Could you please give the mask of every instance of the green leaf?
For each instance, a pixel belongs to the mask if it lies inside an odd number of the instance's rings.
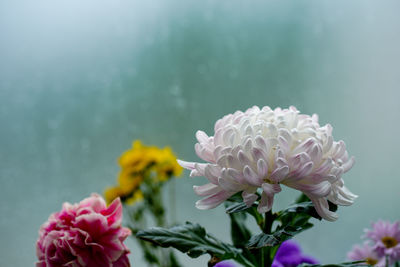
[[[156,245],[164,247],[173,247],[193,258],[196,258],[204,254],[210,254],[211,256],[215,256],[221,259],[233,259],[241,263],[246,266],[252,266],[254,265],[241,255],[242,251],[229,244],[223,243],[211,235],[206,233],[205,229],[198,224],[193,224],[187,221],[186,224],[173,227],[169,229],[158,227],[154,227],[147,230],[140,231],[135,235],[142,240],[148,241]]]
[[[257,224],[261,227],[262,227],[264,221],[263,217],[257,210],[257,204],[253,204],[252,206],[248,207],[244,202],[240,202],[231,204],[233,202],[229,201],[226,201],[225,204],[229,206],[225,210],[227,214],[245,212],[252,216],[256,221]]]
[[[288,225],[281,229],[276,230],[273,234],[268,234],[262,233],[254,236],[253,235],[246,246],[250,249],[259,249],[263,247],[271,247],[276,246],[280,244],[286,240],[291,238],[295,235],[313,226],[311,223],[307,223],[302,226],[298,226],[296,227]]]
[[[306,195],[302,193],[296,200],[295,203],[307,202],[311,201],[310,200]],[[339,207],[335,204],[329,201],[328,202],[329,206],[329,210],[333,212],[336,212],[338,208]]]
[[[310,201],[310,200],[305,194],[301,193],[301,195],[296,199],[295,203],[298,203]]]
[[[249,231],[245,225],[246,215],[245,213],[232,213],[230,214],[229,214],[231,221],[231,236],[233,244],[237,247],[244,247],[246,243],[247,243],[251,236],[251,232]]]
[[[232,241],[235,247],[242,249],[242,255],[250,261],[255,265],[257,265],[257,260],[254,254],[251,253],[246,247],[246,245],[251,236],[252,235],[250,231],[246,226],[245,221],[246,223],[246,213],[230,213],[229,216],[230,216],[231,226],[231,235]]]
[[[234,202],[242,203],[243,201],[242,197],[240,192],[237,193],[228,198],[227,201]]]
[[[176,258],[174,253],[171,251],[169,254],[169,259],[170,267],[181,267],[181,266]]]
[[[285,216],[289,216],[293,215],[297,216],[300,214],[308,215],[308,216],[316,218],[320,220],[322,219],[317,212],[314,207],[313,203],[311,201],[307,201],[305,202],[297,203],[290,206],[286,209],[279,212],[278,215],[278,219],[281,219],[285,217]]]
[[[241,202],[237,203],[235,203],[227,207],[225,211],[226,211],[227,214],[235,213],[245,211],[248,209],[256,205],[254,205],[250,206],[250,207],[245,204],[247,203]]]

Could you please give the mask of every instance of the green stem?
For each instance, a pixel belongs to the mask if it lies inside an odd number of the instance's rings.
[[[272,211],[268,211],[270,212],[265,213],[265,218],[264,222],[263,231],[265,234],[271,234],[273,221],[274,221],[274,214],[273,216]]]
[[[264,216],[263,232],[266,234],[271,234],[272,230],[272,225],[274,220],[274,216],[272,213],[272,211],[268,211]],[[261,249],[261,266],[264,267],[270,267],[272,263],[271,255],[270,250],[271,248],[269,247],[265,247]]]
[[[176,195],[175,184],[175,180],[174,178],[170,178],[169,185],[169,196],[170,206],[169,208],[171,216],[170,217],[170,222],[171,224],[175,224],[177,220],[176,205]]]

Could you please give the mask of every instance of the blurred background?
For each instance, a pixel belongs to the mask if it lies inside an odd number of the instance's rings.
[[[102,193],[105,187],[114,184],[119,170],[117,159],[122,152],[130,148],[132,140],[141,139],[147,145],[172,146],[180,159],[197,160],[194,150],[195,133],[199,128],[212,135],[215,120],[226,114],[256,105],[273,107],[295,105],[303,114],[319,113],[321,125],[330,122],[334,128],[334,138],[345,140],[350,154],[356,157],[356,165],[344,177],[347,186],[360,197],[353,206],[339,209],[340,219],[335,222],[316,222],[316,227],[296,237],[306,252],[326,263],[342,261],[354,243],[359,243],[364,228],[378,218],[390,220],[399,219],[400,175],[398,166],[400,98],[400,1],[332,1],[326,0],[304,1],[246,1],[242,0],[196,1],[128,1],[118,0],[20,1],[2,0],[0,5],[0,258],[3,266],[32,266],[36,259],[35,244],[40,226],[52,212],[58,211],[64,201],[77,202],[94,192]],[[192,185],[205,183],[205,178],[189,178],[186,171],[184,177],[175,181],[178,221],[197,221],[218,237],[229,242],[228,218],[221,207],[207,211],[199,211],[193,206],[198,197],[192,192]],[[295,191],[285,190],[278,196],[274,209],[282,208],[296,197]],[[146,266],[134,242],[129,239],[132,266]],[[187,266],[206,266],[207,255],[193,260],[179,252],[180,259]]]

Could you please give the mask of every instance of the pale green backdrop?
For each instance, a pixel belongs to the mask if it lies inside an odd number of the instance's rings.
[[[400,137],[399,117],[400,113],[400,1],[337,1],[323,0],[307,1],[191,0],[161,1],[96,0],[23,1],[1,0],[0,5],[0,220],[0,266],[33,266],[38,228],[52,212],[59,210],[64,201],[76,202],[94,192],[102,192],[106,186],[114,183],[118,170],[116,158],[130,146],[133,139],[142,139],[146,144],[171,145],[181,158],[194,161],[195,130],[202,129],[211,135],[214,122],[223,115],[255,105],[273,107],[295,105],[304,113],[319,113],[321,122],[334,125],[334,137],[345,141],[350,153],[356,156],[356,165],[344,178],[349,188],[360,197],[353,206],[339,209],[340,219],[336,222],[316,222],[316,227],[297,238],[306,252],[326,263],[344,260],[347,252],[371,222],[379,218],[394,220],[399,219],[400,181],[399,165]],[[204,183],[204,178],[189,179],[186,172],[184,178],[176,182],[178,220],[198,221],[218,237],[228,241],[229,224],[222,208],[208,211],[195,210],[194,203],[198,198],[192,193],[192,185]],[[130,239],[132,266],[145,266],[134,242]],[[285,190],[277,199],[275,209],[282,207],[295,197],[293,191]],[[182,254],[186,266],[206,266],[208,256],[192,261]]]

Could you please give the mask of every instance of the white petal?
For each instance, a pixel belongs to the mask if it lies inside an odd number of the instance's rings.
[[[214,144],[217,145],[223,145],[223,141],[222,136],[224,132],[224,129],[220,128],[219,129],[215,131],[214,140]]]
[[[275,164],[277,168],[282,168],[280,167],[288,166],[288,162],[282,157],[278,157],[276,160]]]
[[[243,202],[245,202],[245,203],[249,208],[258,198],[258,196],[257,195],[253,193],[249,193],[245,191],[243,191],[242,194]]]
[[[201,209],[210,209],[214,208],[222,203],[226,200],[231,196],[234,194],[230,192],[221,191],[219,192],[214,194],[208,197],[202,199],[196,202],[196,208]]]
[[[320,166],[316,169],[314,173],[321,174],[325,174],[329,173],[329,170],[333,167],[334,163],[332,159],[330,158],[328,158],[324,160]]]
[[[313,138],[309,138],[303,142],[299,145],[293,150],[293,154],[297,154],[302,152],[307,151],[315,144],[315,139]]]
[[[259,177],[261,177],[266,178],[268,174],[268,166],[266,162],[262,159],[259,159],[257,162],[257,170]]]
[[[234,132],[232,128],[231,128],[226,131],[224,133],[222,137],[223,138],[223,142],[225,145],[229,145],[230,143],[229,141],[231,137]]]
[[[268,162],[268,157],[267,155],[263,150],[256,147],[253,147],[252,151],[252,155],[254,160],[257,161],[260,159],[262,159],[266,162]]]
[[[319,163],[321,161],[322,157],[322,150],[319,144],[315,144],[311,149],[309,153],[308,154],[313,162],[315,163]]]
[[[220,177],[221,173],[221,172],[219,169],[217,172],[216,168],[209,164],[208,163],[204,170],[204,176],[212,183],[216,185],[218,184],[218,177]]]
[[[281,136],[278,137],[279,144],[281,149],[283,149],[283,151],[288,152],[290,148],[289,149],[289,144],[287,140],[283,137]]]
[[[221,155],[221,151],[222,151],[224,147],[220,145],[219,145],[217,146],[216,146],[213,152],[215,160],[216,159],[218,159]]]
[[[228,160],[228,156],[232,156],[231,155],[225,154],[226,155],[222,155],[218,158],[216,163],[221,167],[229,167]]]
[[[262,178],[261,180],[256,173],[248,166],[246,165],[243,170],[243,173],[244,177],[248,183],[249,184],[253,186],[260,186],[262,182]]]
[[[333,138],[332,136],[328,136],[327,140],[323,147],[323,154],[325,154],[331,150],[333,143]]]
[[[195,164],[195,168],[197,172],[198,175],[195,176],[204,176],[205,174],[205,169],[208,164],[196,163]]]
[[[287,129],[283,128],[282,128],[280,129],[279,130],[279,135],[283,137],[288,144],[290,144],[292,140],[292,138],[291,134]]]
[[[357,198],[358,198],[358,196],[352,193],[347,187],[343,186],[341,187],[340,188],[340,194],[348,199],[353,201],[354,200]]]
[[[210,183],[207,184],[199,186],[193,186],[194,191],[197,195],[201,196],[205,196],[212,195],[221,191],[221,188],[218,186],[214,184]]]
[[[204,132],[199,130],[199,131],[196,132],[196,137],[199,143],[207,143],[209,138],[207,134]]]
[[[344,154],[346,151],[345,143],[341,140],[340,140],[338,144],[338,149],[336,153],[334,155],[335,158],[341,158]]]
[[[228,176],[227,169],[223,169],[222,172],[221,177],[218,178],[218,183],[221,188],[226,191],[231,192],[238,192],[242,190],[243,189],[243,185],[240,184],[229,175]]]
[[[252,150],[252,146],[253,147],[251,138],[247,138],[249,139],[245,142],[244,147],[244,151],[247,155],[251,155],[250,154]]]
[[[208,161],[214,163],[215,161],[214,156],[212,151],[204,147],[198,143],[196,143],[195,147],[195,151],[198,156],[202,159],[206,161]]]
[[[259,204],[259,205],[257,209],[259,213],[263,213],[267,212],[272,209],[273,201],[275,193],[277,193],[281,191],[281,189],[279,185],[277,184],[273,184],[263,183],[262,185],[263,191]]]
[[[233,155],[228,155],[227,159],[228,165],[227,163],[227,167],[230,167],[236,169],[241,169],[243,165],[242,164],[237,158],[232,156]]]
[[[267,150],[267,146],[265,141],[263,137],[259,135],[258,134],[255,138],[255,141],[258,147],[262,150]]]
[[[299,169],[296,169],[295,172],[291,173],[290,176],[294,176],[293,177],[298,179],[301,178],[308,176],[311,172],[313,168],[313,162],[309,162],[305,164]]]
[[[238,154],[238,158],[241,164],[244,165],[251,165],[251,162],[249,158],[243,151],[239,151]]]
[[[289,167],[287,166],[283,166],[283,167],[275,169],[271,174],[270,179],[271,180],[275,182],[279,182],[283,180],[289,173]]]
[[[244,184],[242,185],[247,184],[247,182],[243,175],[240,173],[235,169],[229,168],[227,168],[227,175],[228,175],[233,179],[237,181],[239,182],[237,183]]]
[[[345,174],[348,171],[354,166],[355,162],[355,158],[353,157],[352,156],[349,160],[342,165],[343,171]]]
[[[195,168],[195,164],[194,162],[190,162],[179,160],[177,160],[178,164],[182,167],[189,170],[194,170]]]
[[[315,198],[320,197],[324,197],[328,196],[331,190],[331,185],[329,182],[325,181],[318,184],[304,184],[300,182],[286,182],[285,180],[285,185],[301,191],[307,195]]]
[[[309,196],[310,200],[312,201],[317,212],[323,219],[330,221],[334,221],[338,219],[338,215],[335,213],[331,211],[329,211],[329,206],[327,200],[323,198],[314,198]]]

